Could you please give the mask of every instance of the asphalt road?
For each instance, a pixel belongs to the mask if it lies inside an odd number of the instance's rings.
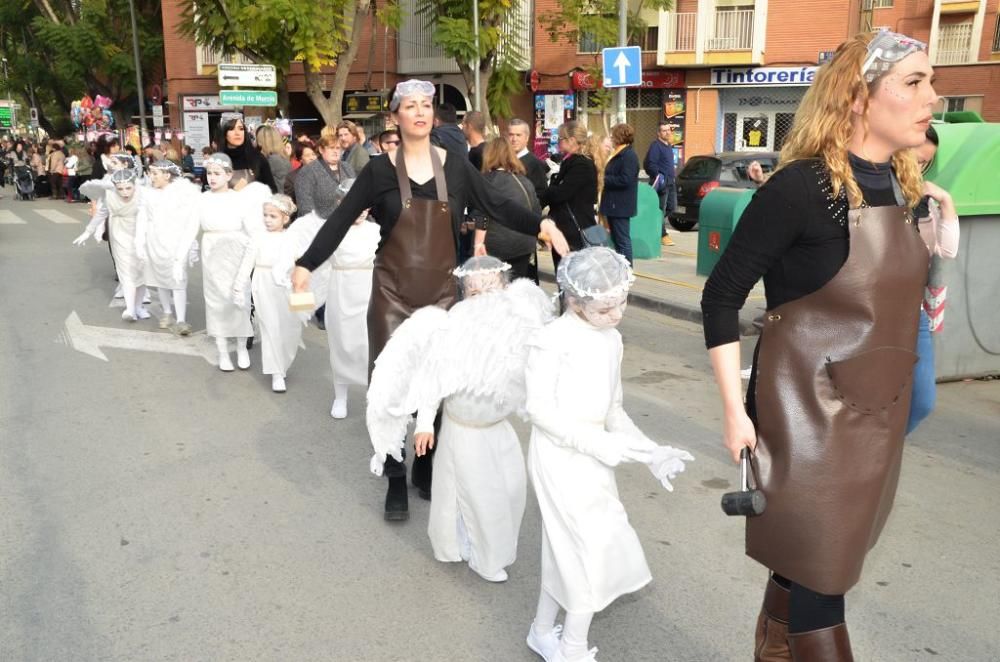
[[[415,661],[534,661],[524,643],[538,591],[540,520],[532,495],[522,529],[519,558],[504,585],[487,584],[462,565],[435,562],[425,533],[428,505],[411,493],[411,521],[389,526],[380,518],[384,483],[366,471],[370,453],[362,419],[362,393],[354,393],[348,419],[336,422],[327,416],[332,395],[324,334],[310,327],[284,395],[273,394],[256,361],[251,371],[222,374],[198,353],[207,341],[199,335],[187,342],[188,355],[166,353],[162,338],[128,341],[134,335],[101,329],[160,331],[150,322],[127,325],[109,303],[114,283],[106,245],[73,248],[69,243],[82,229],[83,205],[13,202],[8,188],[0,214],[0,661],[138,660]],[[652,585],[613,604],[594,620],[590,638],[601,661],[732,661],[752,659],[752,629],[767,574],[742,554],[742,523],[722,516],[718,498],[736,483],[736,472],[721,449],[717,400],[698,326],[632,308],[624,321],[626,409],[653,438],[689,449],[698,459],[667,494],[642,467],[626,466],[617,471],[621,493],[654,574]],[[896,507],[880,543],[870,555],[862,581],[848,596],[848,618],[858,660],[987,662],[1000,659],[1000,518],[994,508],[1000,496],[1000,381],[943,384],[936,413],[908,442]],[[205,328],[197,271],[189,290],[194,328]],[[74,310],[84,326],[66,326]]]

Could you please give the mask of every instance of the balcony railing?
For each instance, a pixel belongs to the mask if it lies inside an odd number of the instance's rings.
[[[676,13],[672,12],[668,14],[667,39],[666,52],[695,52],[696,36],[697,12]]]
[[[214,66],[222,62],[242,64],[252,64],[253,61],[240,54],[229,57],[225,57],[220,53],[204,46],[198,46],[196,49],[196,61],[199,68],[206,66]]]
[[[727,50],[751,50],[753,38],[754,10],[716,11],[714,15],[714,28],[704,50],[712,51]]]
[[[942,65],[951,64],[962,64],[970,61],[970,51],[973,27],[971,23],[940,25],[936,54],[936,64]]]
[[[995,27],[991,50],[994,53],[1000,52],[1000,15],[998,15]]]

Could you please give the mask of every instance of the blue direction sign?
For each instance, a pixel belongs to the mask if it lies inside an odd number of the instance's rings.
[[[628,87],[639,87],[642,82],[641,57],[641,47],[636,46],[632,47],[619,47],[602,49],[602,65],[605,88]]]

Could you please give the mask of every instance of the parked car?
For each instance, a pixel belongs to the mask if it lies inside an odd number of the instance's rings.
[[[712,190],[719,186],[742,188],[753,188],[758,185],[748,177],[747,168],[752,161],[759,161],[764,174],[772,172],[778,163],[779,155],[774,152],[725,152],[712,155],[702,155],[690,157],[676,178],[677,198],[677,206],[668,219],[671,226],[681,231],[692,230],[698,223],[701,200]]]

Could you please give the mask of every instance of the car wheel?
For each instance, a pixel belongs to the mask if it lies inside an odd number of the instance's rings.
[[[671,226],[677,230],[684,232],[689,231],[695,228],[698,222],[697,220],[677,219],[679,218],[669,217],[668,219]]]

